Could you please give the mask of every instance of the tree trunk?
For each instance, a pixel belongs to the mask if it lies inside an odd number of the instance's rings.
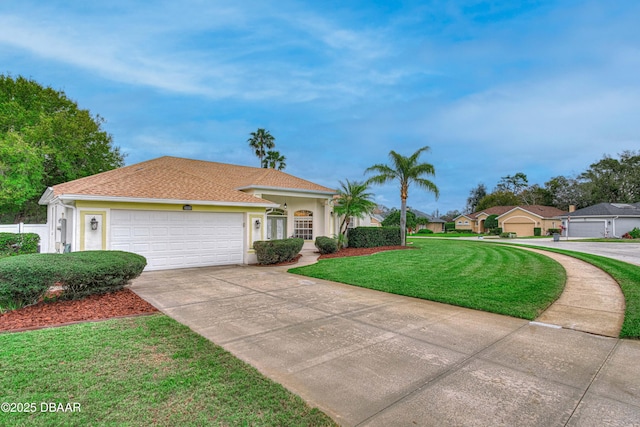
[[[401,198],[401,207],[400,224],[401,240],[401,244],[402,246],[406,246],[406,198]]]

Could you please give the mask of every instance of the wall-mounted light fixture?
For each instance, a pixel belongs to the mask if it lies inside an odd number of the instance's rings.
[[[90,221],[91,230],[95,230],[94,231],[98,229],[98,226],[99,224],[96,218],[97,217],[93,217]]]
[[[260,219],[256,219],[255,222],[255,229],[260,229],[261,223]]]
[[[192,206],[187,204],[188,205],[183,205],[182,209],[186,211],[190,211],[192,210]]]

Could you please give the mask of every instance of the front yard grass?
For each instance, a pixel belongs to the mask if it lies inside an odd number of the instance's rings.
[[[442,239],[412,239],[415,250],[388,251],[369,256],[328,259],[320,260],[317,264],[291,269],[289,272],[383,291],[533,320],[559,297],[564,287],[566,275],[561,265],[545,256],[511,247],[500,245],[486,245],[473,241],[453,241]]]
[[[306,405],[302,399],[261,375],[258,371],[179,323],[163,315],[121,319],[25,332],[0,334],[0,386],[2,402],[35,403],[36,413],[15,413],[0,411],[0,426],[105,425],[147,426],[151,425],[298,426],[315,426],[336,425],[325,414]],[[80,412],[40,412],[42,403],[80,404]]]

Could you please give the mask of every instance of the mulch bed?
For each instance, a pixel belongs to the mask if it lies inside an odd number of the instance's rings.
[[[100,295],[93,295],[80,300],[58,301],[41,302],[35,305],[8,312],[0,315],[0,331],[17,331],[35,329],[53,326],[59,326],[76,322],[102,320],[111,318],[153,313],[159,311],[129,289],[125,289],[112,293]],[[336,253],[321,255],[318,259],[336,258],[340,257],[369,255],[383,251],[414,248],[403,246],[385,246],[372,248],[345,248]],[[293,260],[279,265],[288,265],[297,263],[301,255]]]
[[[99,295],[92,295],[81,300],[43,302],[17,310],[11,311],[0,315],[0,331],[10,331],[36,329],[44,327],[61,325],[83,321],[89,321],[102,320],[117,317],[130,316],[157,312],[158,310],[129,289],[126,288],[116,292]]]

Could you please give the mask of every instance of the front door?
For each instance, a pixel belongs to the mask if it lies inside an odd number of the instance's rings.
[[[282,239],[286,238],[286,222],[287,218],[280,216],[267,216],[267,239],[269,240]]]

